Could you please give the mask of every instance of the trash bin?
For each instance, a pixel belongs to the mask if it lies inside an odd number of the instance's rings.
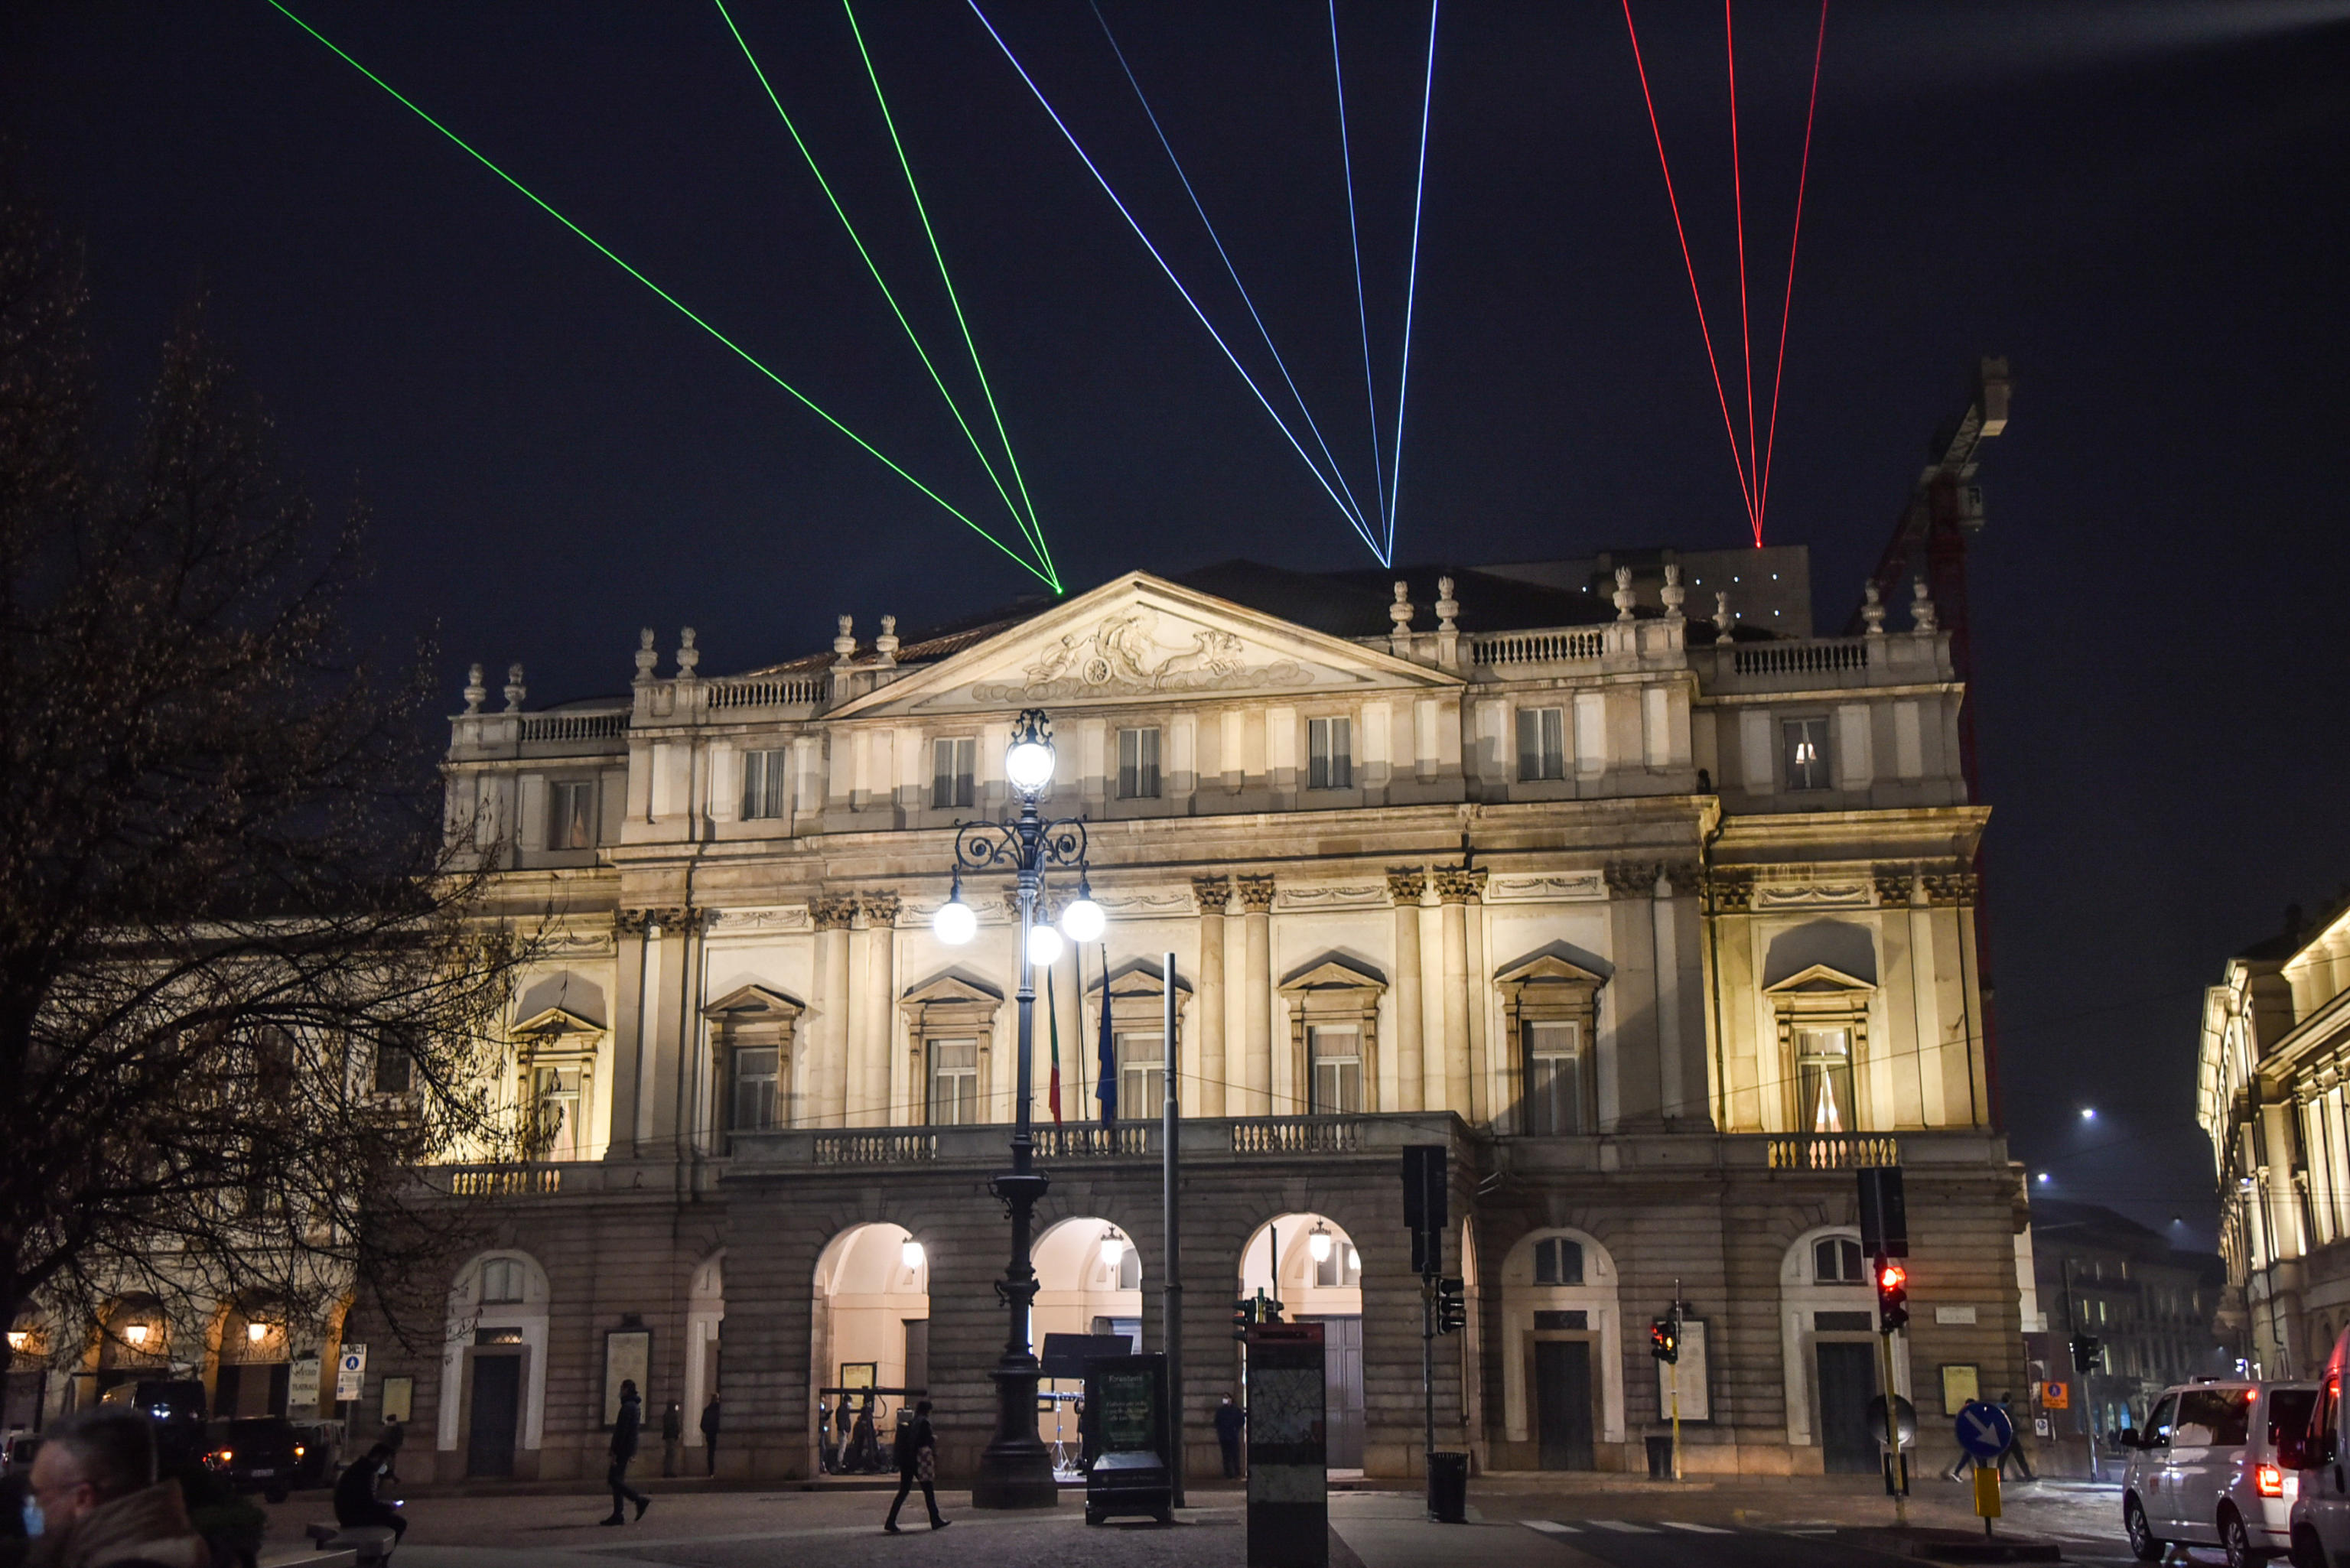
[[[1649,1436],[1646,1439],[1648,1479],[1669,1480],[1673,1479],[1673,1439],[1669,1436]]]
[[[1466,1492],[1469,1467],[1469,1454],[1440,1451],[1429,1454],[1429,1509],[1430,1519],[1440,1522],[1465,1522]]]

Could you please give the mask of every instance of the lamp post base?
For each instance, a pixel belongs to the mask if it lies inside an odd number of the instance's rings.
[[[996,1435],[982,1456],[971,1496],[972,1508],[1000,1510],[1056,1508],[1060,1488],[1054,1473],[1049,1449],[1035,1432],[1039,1367],[1033,1356],[1002,1362],[994,1372],[999,1407]]]

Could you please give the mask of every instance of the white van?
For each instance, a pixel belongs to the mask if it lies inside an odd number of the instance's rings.
[[[2350,1561],[2350,1488],[2345,1488],[2345,1465],[2350,1465],[2350,1409],[2345,1409],[2342,1395],[2345,1368],[2350,1366],[2350,1331],[2345,1331],[2334,1347],[2318,1385],[2319,1392],[2303,1439],[2288,1448],[2287,1462],[2298,1466],[2300,1483],[2291,1514],[2291,1550],[2295,1568],[2323,1568],[2329,1563]]]
[[[2199,1382],[2165,1390],[2132,1439],[2123,1486],[2124,1523],[2136,1556],[2142,1561],[2158,1562],[2170,1543],[2216,1545],[2225,1549],[2231,1568],[2261,1563],[2291,1545],[2293,1508],[2303,1478],[2287,1460],[2296,1458],[2319,1396],[2313,1384],[2234,1381]]]

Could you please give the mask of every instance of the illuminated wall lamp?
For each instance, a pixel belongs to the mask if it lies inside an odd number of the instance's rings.
[[[126,1326],[122,1331],[124,1339],[132,1346],[144,1346],[150,1335],[150,1326],[142,1323],[135,1323]]]
[[[266,1338],[270,1331],[269,1324],[258,1322],[252,1322],[247,1324],[247,1337],[250,1343],[259,1344]]]
[[[33,1337],[30,1331],[13,1329],[7,1332],[6,1338],[9,1348],[13,1353],[22,1353],[29,1349]]]

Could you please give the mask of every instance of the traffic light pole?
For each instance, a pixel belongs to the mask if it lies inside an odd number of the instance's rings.
[[[1896,1364],[1893,1346],[1894,1332],[1883,1333],[1885,1405],[1886,1409],[1888,1488],[1894,1495],[1897,1528],[1907,1528],[1907,1480],[1906,1463],[1899,1442],[1899,1422],[1895,1379]]]
[[[1180,1245],[1179,1076],[1174,1044],[1177,1039],[1175,953],[1163,953],[1163,1035],[1165,1060],[1162,1118],[1164,1280],[1162,1300],[1162,1340],[1166,1365],[1171,1507],[1186,1508],[1185,1478],[1187,1460],[1184,1424],[1184,1386],[1182,1367],[1183,1291],[1180,1264]]]
[[[1680,1420],[1678,1381],[1679,1349],[1681,1320],[1681,1300],[1679,1277],[1675,1279],[1673,1301],[1670,1310],[1674,1334],[1675,1354],[1669,1365],[1669,1383],[1670,1400],[1672,1448],[1672,1479],[1677,1482],[1683,1480]]]
[[[1434,1410],[1433,1406],[1433,1346],[1436,1331],[1436,1276],[1429,1273],[1422,1278],[1423,1342],[1424,1474],[1433,1501]]]

